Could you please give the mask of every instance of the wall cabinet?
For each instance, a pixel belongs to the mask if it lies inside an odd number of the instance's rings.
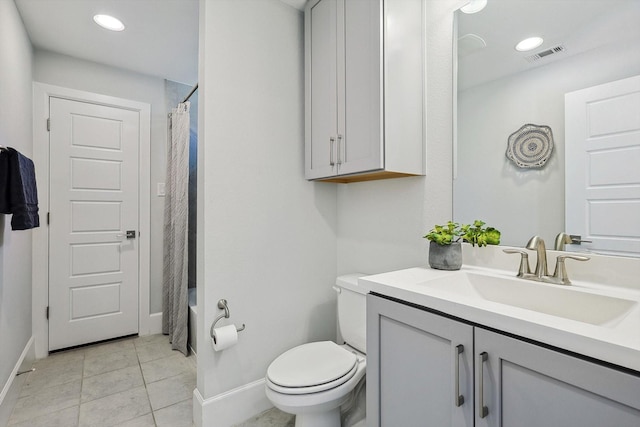
[[[432,313],[422,309],[369,294],[367,301],[367,426],[464,426],[537,427],[541,426],[574,427],[636,427],[640,425],[640,376],[535,344]]]
[[[319,179],[344,182],[424,174],[424,161],[425,107],[424,94],[425,22],[423,1],[385,0],[311,0],[305,8],[305,175],[308,180]]]

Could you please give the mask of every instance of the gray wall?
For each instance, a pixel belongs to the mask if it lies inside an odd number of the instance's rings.
[[[31,231],[11,231],[11,215],[0,215],[0,391],[10,379],[9,378],[32,334],[31,307],[31,264],[32,256]],[[0,145],[13,147],[28,157],[32,157],[32,80],[33,58],[31,45],[17,10],[13,1],[0,1]],[[4,404],[0,411],[0,425],[4,424],[6,414]]]
[[[465,4],[463,0],[426,1],[427,30],[425,47],[427,56],[426,71],[426,176],[366,182],[338,186],[338,274],[353,272],[376,273],[410,267],[427,265],[428,242],[421,237],[435,224],[446,222],[452,216],[452,70],[453,10]]]
[[[341,185],[304,181],[303,86],[303,35],[302,14],[273,1],[201,1],[200,77],[200,166],[207,165],[200,173],[199,250],[203,264],[199,269],[199,340],[207,340],[208,327],[217,313],[216,300],[227,297],[233,314],[231,320],[248,324],[235,347],[216,354],[206,345],[199,354],[198,390],[206,401],[232,400],[233,394],[222,393],[263,378],[267,366],[277,355],[297,344],[334,336],[336,299],[331,290],[336,274],[358,271],[369,273],[426,264],[427,246],[422,236],[433,223],[445,221],[452,215],[452,11],[464,1],[426,1],[428,15],[427,52],[427,176]],[[204,425],[213,415],[207,408],[203,410]]]
[[[240,333],[237,346],[215,354],[210,345],[198,346],[198,391],[206,399],[263,378],[269,363],[286,349],[305,342],[335,338],[335,293],[332,289],[336,271],[336,185],[307,182],[304,178],[304,129],[303,16],[301,12],[274,0],[254,1],[246,0],[202,1],[200,37],[199,173],[198,252],[198,308],[199,342],[209,343],[209,326],[219,311],[215,304],[221,297],[228,300],[232,322],[246,323],[246,330]],[[206,413],[204,425],[225,424],[213,414]]]
[[[46,51],[37,50],[35,55],[33,80],[39,82],[147,103],[151,105],[151,170],[147,172],[151,177],[151,219],[150,224],[151,232],[150,313],[162,312],[162,268],[152,268],[162,264],[162,243],[164,198],[156,196],[157,182],[164,182],[166,155],[167,115],[165,97],[165,79],[140,74]]]

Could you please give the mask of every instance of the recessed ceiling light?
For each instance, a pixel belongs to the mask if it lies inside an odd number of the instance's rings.
[[[543,41],[544,40],[540,37],[530,37],[519,42],[514,48],[518,51],[525,52],[536,48],[542,45]]]
[[[464,6],[460,9],[463,13],[470,14],[476,13],[484,9],[487,4],[487,0],[471,0],[468,4]]]
[[[123,31],[125,28],[124,24],[118,19],[112,16],[103,14],[98,14],[93,17],[93,19],[97,24],[106,29],[113,31]]]

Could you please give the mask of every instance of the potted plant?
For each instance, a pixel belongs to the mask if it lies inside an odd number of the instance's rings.
[[[432,268],[444,270],[457,270],[461,268],[462,262],[462,258],[461,241],[467,242],[475,246],[476,244],[481,247],[489,244],[497,246],[500,242],[500,231],[492,227],[485,227],[485,222],[476,219],[473,224],[460,224],[450,221],[445,225],[436,225],[423,237],[430,241],[429,254],[429,263]]]

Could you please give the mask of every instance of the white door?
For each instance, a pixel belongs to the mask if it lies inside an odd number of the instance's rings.
[[[137,111],[59,98],[50,97],[50,210],[51,216],[49,228],[49,351],[136,333],[138,332],[138,249],[138,150],[140,139],[140,119]]]
[[[565,171],[566,233],[581,235],[583,240],[592,241],[581,245],[590,251],[640,257],[640,75],[625,79],[565,94],[565,127],[566,163]]]

